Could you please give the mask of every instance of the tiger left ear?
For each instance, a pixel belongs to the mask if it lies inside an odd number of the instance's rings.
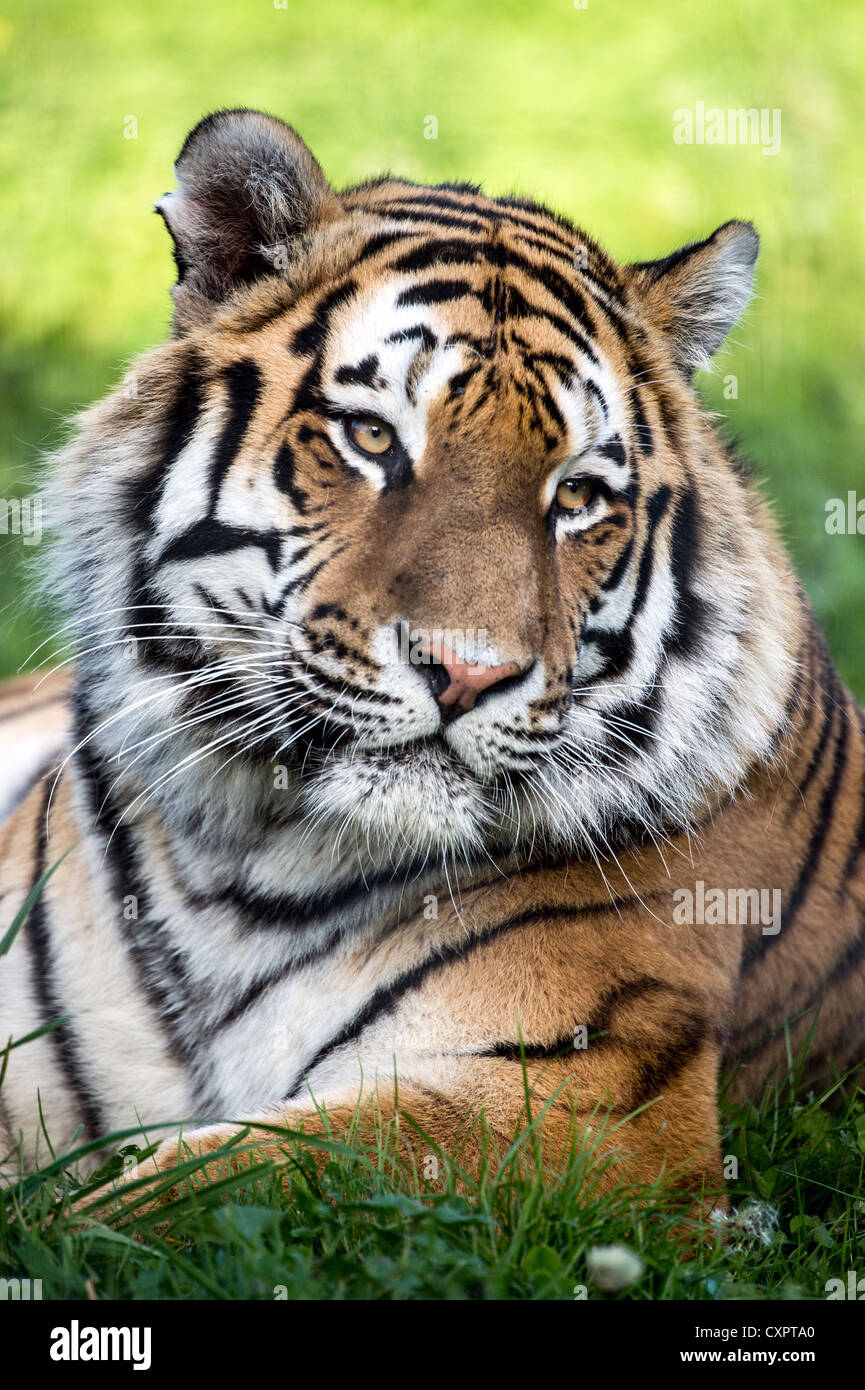
[[[179,189],[163,196],[155,206],[172,236],[179,279],[173,291],[176,333],[207,319],[235,289],[285,268],[298,238],[313,227],[337,201],[317,161],[293,127],[258,110],[220,110],[201,121],[188,135],[174,167]]]
[[[634,264],[627,267],[634,287],[652,321],[669,338],[677,365],[689,378],[695,369],[706,366],[747,305],[752,290],[754,269],[759,248],[759,235],[750,223],[731,221],[721,226],[706,240],[690,244],[661,260]]]

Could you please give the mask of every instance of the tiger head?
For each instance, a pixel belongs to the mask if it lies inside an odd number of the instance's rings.
[[[114,754],[133,791],[204,827],[231,801],[235,821],[307,822],[377,863],[524,852],[531,844],[601,854],[632,835],[692,825],[770,754],[782,722],[790,668],[791,579],[761,502],[710,427],[691,384],[747,304],[758,242],[752,226],[733,221],[663,260],[621,267],[579,229],[539,205],[513,197],[493,198],[466,184],[425,187],[388,177],[336,193],[295,131],[256,111],[223,111],[206,119],[187,137],[176,166],[178,188],[157,204],[173,239],[178,272],[172,339],[141,360],[118,391],[86,416],[61,465],[61,577],[79,618],[81,688],[93,711],[95,746]]]

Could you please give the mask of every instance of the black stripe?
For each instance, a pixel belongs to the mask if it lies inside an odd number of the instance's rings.
[[[667,510],[672,496],[671,489],[663,484],[648,500],[646,505],[647,531],[642,551],[631,609],[626,621],[620,629],[599,628],[585,633],[585,644],[594,644],[605,662],[601,669],[579,688],[583,691],[588,690],[598,681],[622,674],[631,662],[634,652],[633,623],[644,607],[654,569],[654,554],[657,529]],[[619,563],[627,564],[631,557],[629,545]]]
[[[294,1099],[302,1090],[305,1078],[333,1052],[355,1040],[376,1020],[394,1009],[405,994],[420,987],[426,979],[453,964],[464,961],[477,950],[517,929],[531,924],[573,921],[634,905],[639,901],[634,898],[603,901],[572,907],[546,905],[525,910],[500,922],[488,925],[470,939],[439,947],[421,962],[374,992],[367,1002],[300,1070],[296,1080],[286,1099]]]
[[[588,334],[594,335],[594,327],[582,297],[572,284],[551,267],[530,260],[514,249],[457,238],[434,239],[404,255],[387,268],[400,272],[421,271],[437,265],[474,265],[480,262],[498,267],[517,269],[536,281],[567,309]],[[528,304],[520,291],[514,286],[508,286],[506,293],[506,316],[512,319],[547,317],[567,336],[574,339],[595,364],[598,359],[585,336],[573,332],[558,315]],[[609,312],[605,306],[600,306],[602,312]],[[618,316],[613,313],[612,318],[619,323]]]
[[[854,938],[846,947],[842,955],[836,962],[826,979],[825,990],[831,989],[836,985],[855,968],[862,964],[865,959],[865,917],[860,924],[859,930]],[[806,1008],[810,1009],[816,1005],[824,991],[822,987],[811,998]]]
[[[368,260],[375,258],[380,252],[398,244],[405,245],[407,241],[417,238],[418,233],[401,230],[378,231],[366,239],[361,245],[351,264],[352,269],[358,269]]]
[[[836,713],[833,687],[834,679],[834,670],[823,643],[819,641],[817,653],[820,663],[820,687],[822,720],[821,731],[805,772],[797,787],[798,795],[791,808],[791,813],[795,811],[807,792],[822,763],[824,754],[835,722]]]
[[[191,995],[183,952],[166,930],[165,924],[151,919],[149,894],[131,829],[120,817],[121,809],[112,799],[109,779],[104,775],[91,741],[92,725],[81,696],[75,699],[76,724],[75,741],[78,746],[74,760],[89,796],[92,819],[110,845],[107,853],[119,929],[142,991],[165,1034],[169,1053],[177,1061],[189,1063],[194,1050],[182,1041],[181,1021],[188,1016]],[[138,918],[127,923],[120,909],[123,898],[133,896],[137,904]]]
[[[702,526],[696,492],[690,485],[679,499],[673,519],[670,543],[670,563],[676,590],[676,605],[673,631],[667,642],[667,651],[682,657],[692,657],[698,649],[710,612],[708,603],[693,591],[693,583],[698,568]]]
[[[279,564],[283,538],[277,530],[259,531],[250,528],[233,526],[217,521],[209,516],[196,523],[186,531],[168,542],[158,559],[159,566],[174,562],[230,553],[238,550],[252,547],[264,550],[271,568],[275,573]]]
[[[34,992],[39,1005],[42,1024],[51,1024],[68,1014],[78,1012],[74,1004],[68,1010],[60,993],[51,943],[51,926],[47,911],[46,889],[35,901],[27,922],[27,929],[32,949],[32,972]],[[49,1045],[53,1048],[68,1090],[72,1094],[83,1121],[86,1137],[92,1139],[107,1132],[101,1107],[87,1079],[80,1041],[74,1030],[70,1019],[47,1034]],[[47,817],[51,786],[47,783],[39,817],[39,840],[31,892],[47,868]]]
[[[440,189],[424,189],[418,186],[416,195],[401,193],[369,210],[383,216],[388,214],[417,222],[434,224],[436,229],[447,228],[487,235],[490,223],[508,223],[511,229],[522,228],[528,236],[514,230],[514,236],[546,254],[560,258],[572,271],[576,269],[593,294],[596,289],[618,301],[621,294],[619,281],[601,276],[601,267],[614,277],[614,271],[597,246],[567,220],[540,205],[522,199],[504,198],[483,204],[471,196],[465,196],[463,202],[448,196]],[[581,248],[592,251],[596,272],[575,266],[575,252]],[[624,337],[625,329],[619,314],[607,305],[599,305],[613,320],[617,331]],[[534,217],[520,216],[520,210],[534,212]],[[459,215],[448,216],[445,209]]]
[[[243,622],[233,611],[223,608],[215,597],[203,584],[195,582],[192,587],[203,606],[213,612],[215,622],[220,622],[224,625],[242,629],[247,632],[250,628],[250,624]]]
[[[609,409],[603,393],[593,380],[580,377],[580,383],[598,404],[606,421],[609,415]],[[598,450],[599,454],[610,458],[612,462],[623,466],[625,462],[624,448],[618,440],[609,446],[605,446]],[[621,457],[617,457],[617,450],[621,452]]]
[[[622,674],[630,664],[634,654],[635,643],[629,622],[621,630],[601,628],[586,632],[584,640],[587,645],[592,644],[599,654],[603,663],[601,667],[589,680],[578,687],[576,694],[585,693],[596,682],[600,680],[608,681],[610,677]]]
[[[622,1006],[652,994],[663,992],[672,987],[666,982],[650,975],[640,975],[613,985],[602,995],[597,1007],[586,1026],[588,1034],[593,1037],[610,1039],[611,1034],[613,1014]]]
[[[250,933],[261,930],[301,930],[338,913],[346,913],[363,908],[376,891],[390,889],[409,882],[423,871],[424,861],[418,860],[403,871],[405,879],[397,879],[395,870],[385,870],[349,881],[329,891],[273,895],[259,894],[242,887],[232,887],[210,894],[190,890],[186,895],[193,907],[230,906],[238,913],[241,929]]]
[[[654,567],[654,553],[657,529],[667,510],[672,496],[670,488],[663,484],[648,500],[646,505],[647,525],[647,533],[639,568],[634,600],[629,619],[630,624],[642,610],[645,603]]]
[[[702,1049],[711,1036],[708,1020],[702,1012],[689,1011],[665,1022],[670,1034],[645,1046],[646,1053],[639,1062],[636,1081],[627,1103],[627,1109],[632,1110],[646,1104],[667,1088]]]
[[[340,366],[335,375],[336,383],[343,385],[359,385],[380,389],[385,383],[378,377],[379,361],[377,354],[369,354],[360,362],[355,365],[346,365]]]
[[[533,231],[515,231],[511,233],[519,243],[541,253],[552,257],[579,273],[581,281],[585,281],[595,297],[599,294],[613,298],[620,304],[621,298],[621,287],[611,280],[605,280],[586,267],[576,262],[576,252],[590,249],[586,241],[578,242],[551,239],[546,229],[539,228]],[[596,269],[598,258],[595,254]]]
[[[431,351],[437,346],[438,340],[437,335],[425,325],[419,324],[405,329],[397,330],[391,333],[385,341],[390,344],[416,340],[420,341],[422,347]],[[445,345],[448,346],[452,343],[450,338]]]
[[[806,674],[811,674],[806,669],[806,658],[812,647],[809,640],[808,652],[803,651],[804,644],[799,647],[796,656],[796,669],[790,692],[787,698],[783,715],[773,733],[767,758],[767,762],[774,758],[783,737],[791,732],[794,717],[799,708]]]
[[[630,396],[633,418],[633,423],[636,436],[636,445],[641,452],[652,453],[654,448],[654,437],[643,407],[641,392],[636,386],[631,386]]]
[[[465,265],[474,264],[483,258],[483,243],[465,238],[429,238],[388,265],[387,269],[399,273],[417,273],[439,265]]]
[[[275,616],[279,616],[289,596],[293,594],[306,592],[319,573],[347,550],[347,542],[338,545],[323,559],[311,567],[308,571],[289,580],[283,587],[276,607]],[[329,538],[325,536],[318,538],[320,542]]]
[[[804,1006],[794,1006],[787,999],[782,1004],[780,1018],[777,1009],[773,1010],[776,1022],[766,1026],[765,1009],[745,1026],[737,1029],[728,1039],[729,1051],[734,1055],[739,1055],[745,1047],[761,1048],[778,1035],[788,1022],[804,1018],[820,1006],[830,991],[865,961],[865,917],[860,922],[858,931],[820,983],[810,994]]]
[[[448,402],[455,401],[464,396],[468,385],[481,369],[479,364],[473,364],[464,370],[457,373],[448,381]],[[415,395],[413,390],[409,392],[413,405],[415,401]]]
[[[612,768],[634,761],[638,754],[647,749],[657,728],[662,708],[662,686],[653,683],[644,701],[624,702],[603,713],[609,738],[597,751],[598,758]]]
[[[415,228],[394,234],[393,240],[400,238],[407,242],[426,233],[420,224],[434,224],[437,231],[446,228],[483,234],[488,231],[488,227],[482,222],[468,214],[462,217],[431,211],[427,214],[417,210],[416,206],[402,206],[398,204],[378,204],[373,211],[379,216],[395,216],[419,225]]]
[[[799,706],[806,673],[805,662],[800,650],[797,654],[797,665],[795,677],[785,706],[783,722],[786,726],[792,719]]]
[[[541,284],[574,318],[591,336],[595,336],[595,325],[587,306],[587,301],[582,291],[570,280],[548,265],[532,261],[514,250],[509,250],[506,256],[507,266],[520,270],[530,278]],[[596,310],[623,341],[627,340],[629,335],[628,328],[619,313],[609,303],[601,303],[593,295],[590,300]]]
[[[417,194],[400,193],[384,202],[375,205],[373,210],[378,213],[391,213],[447,225],[440,215],[440,210],[462,214],[466,217],[481,219],[475,224],[477,231],[487,231],[483,223],[507,221],[535,232],[543,232],[559,241],[573,255],[575,248],[573,240],[578,233],[566,223],[560,223],[561,228],[566,228],[569,236],[555,224],[560,222],[548,209],[537,208],[537,220],[520,216],[515,210],[517,204],[479,202],[475,197],[467,196],[460,200],[437,189],[417,186]],[[457,226],[469,226],[468,222],[460,220]]]
[[[564,308],[589,337],[594,338],[596,334],[595,324],[588,310],[584,296],[573,284],[552,267],[532,262],[524,257],[516,255],[508,258],[514,266],[523,270],[526,275],[536,283],[541,285],[560,306]]]
[[[603,997],[586,1025],[589,1037],[597,1039],[596,1044],[616,1044],[632,1048],[626,1039],[616,1035],[613,1030],[614,1015],[624,1006],[652,995],[670,994],[678,1007],[664,1018],[664,1031],[655,1038],[640,1043],[640,1051],[646,1054],[638,1061],[636,1081],[626,1105],[626,1109],[634,1109],[654,1098],[687,1064],[700,1049],[710,1033],[708,1022],[691,991],[649,975],[642,975],[613,986]]]
[[[523,364],[529,378],[536,383],[536,388],[532,393],[532,402],[536,419],[540,418],[540,406],[545,410],[547,417],[562,438],[566,434],[567,428],[564,417],[549,389],[548,383],[538,366],[546,361],[561,378],[561,367],[567,374],[567,385],[572,382],[574,374],[574,364],[550,354],[534,354],[530,351],[523,353]],[[555,436],[546,438],[548,448],[554,447],[558,441]]]
[[[232,320],[232,330],[247,335],[257,332],[271,324],[294,308],[295,304],[294,296],[285,282],[271,287],[276,297],[275,301],[256,311],[250,307],[236,312]]]
[[[219,1016],[208,1019],[207,1034],[211,1038],[240,1019],[260,1000],[262,996],[294,974],[327,957],[354,928],[354,923],[331,931],[320,945],[301,954],[251,983]]]
[[[852,874],[859,859],[865,850],[865,779],[863,779],[859,817],[857,827],[850,845],[842,876],[842,886],[846,885]],[[860,748],[865,752],[865,711],[860,707],[856,705],[856,714],[860,735]]]
[[[355,280],[349,279],[329,291],[316,302],[311,311],[311,316],[305,324],[294,333],[289,349],[293,354],[307,356],[320,352],[325,343],[329,329],[331,316],[338,308],[348,302],[355,293],[356,285]]]
[[[575,1050],[573,1035],[556,1039],[551,1043],[523,1043],[521,1048],[519,1041],[502,1041],[469,1055],[473,1057],[492,1058],[518,1062],[524,1057],[526,1061],[543,1060],[559,1060],[569,1055],[573,1056]]]
[[[600,587],[606,593],[618,587],[622,580],[630,562],[633,553],[634,543],[633,535],[631,536],[622,552]],[[601,605],[601,598],[592,599],[591,609],[595,613]]]
[[[284,440],[278,449],[274,465],[274,478],[277,488],[289,498],[299,515],[306,515],[309,500],[308,494],[299,487],[296,480],[296,463],[293,450],[288,440]]]
[[[130,483],[127,492],[130,515],[139,534],[148,534],[152,526],[155,512],[161,498],[167,475],[177,458],[191,440],[198,424],[204,404],[205,366],[201,353],[190,348],[179,372],[176,390],[162,424],[162,436],[157,467],[146,467],[141,475]]]
[[[402,290],[396,300],[396,307],[419,306],[428,306],[441,303],[447,303],[468,296],[479,297],[478,293],[468,281],[457,279],[432,279]]]
[[[626,453],[621,436],[616,435],[598,450],[600,456],[607,458],[617,466],[624,467],[626,463]],[[597,388],[591,383],[585,383],[591,386],[600,397],[604,407],[604,413],[607,414],[606,404]]]
[[[679,418],[674,405],[661,385],[655,384],[654,398],[660,416],[663,430],[671,450],[674,454],[679,455],[681,451],[681,441],[679,431]],[[641,375],[646,376],[646,370],[641,366]]]
[[[163,421],[158,463],[130,483],[127,493],[129,518],[133,534],[138,538],[153,535],[155,515],[162,497],[167,477],[177,458],[191,440],[199,422],[204,405],[205,372],[204,359],[197,350],[188,350],[179,374],[177,388]],[[167,624],[167,613],[154,587],[152,568],[146,556],[144,546],[139,543],[135,545],[129,597],[129,633],[146,643],[149,637],[170,635],[172,630]],[[158,642],[142,647],[144,663],[158,667],[171,666],[168,644]],[[152,623],[143,623],[138,619],[145,610]]]
[[[443,946],[416,966],[398,976],[390,983],[375,991],[364,1006],[302,1067],[286,1099],[294,1099],[302,1089],[305,1076],[313,1070],[334,1051],[357,1039],[379,1017],[392,1011],[405,994],[420,987],[427,978],[448,966],[465,959],[482,946],[529,922],[546,920],[550,911],[533,909],[487,927],[470,939],[456,944]]]
[[[484,260],[520,270],[543,286],[553,298],[564,307],[590,336],[595,336],[595,328],[583,296],[571,281],[550,265],[529,259],[517,250],[484,243],[480,248]],[[515,204],[500,208],[477,207],[470,203],[441,202],[437,199],[434,206],[451,206],[460,211],[467,207],[492,221],[512,221],[535,232],[545,231],[550,236],[560,235],[545,220],[541,225],[515,214]],[[626,338],[627,330],[621,317],[607,304],[597,304],[597,300],[592,300],[606,317],[619,336]],[[560,241],[572,260],[574,249],[571,239],[560,236]],[[538,207],[539,218],[552,218],[552,214]],[[576,236],[576,229],[569,228],[570,234]]]
[[[334,693],[334,700],[331,706],[335,712],[341,706],[346,712],[354,710],[361,700],[365,705],[374,704],[387,706],[402,705],[401,698],[383,691],[369,690],[356,684],[348,678],[339,678],[331,676],[324,670],[307,662],[302,675],[297,678],[301,689],[314,696],[320,694],[319,686]],[[325,649],[325,643],[316,644],[316,634],[310,627],[309,634],[311,650],[318,651]],[[367,662],[374,669],[381,669],[375,662]]]
[[[217,507],[220,489],[226,473],[237,456],[259,400],[262,382],[260,370],[250,358],[243,358],[223,369],[221,375],[226,384],[228,398],[227,417],[212,459],[210,470],[208,511],[212,514]]]
[[[818,810],[805,855],[792,893],[784,910],[784,924],[780,937],[789,933],[819,868],[822,853],[831,824],[834,809],[847,758],[848,724],[845,709],[839,704],[839,727],[831,773],[820,799]],[[763,958],[771,943],[780,938],[761,934],[751,941],[743,956],[742,969],[748,971]]]
[[[737,1055],[749,1044],[749,1039],[753,1038],[753,1047],[761,1048],[771,1041],[789,1021],[804,1018],[821,1005],[828,993],[865,960],[865,917],[859,924],[859,929],[817,987],[813,990],[804,1006],[793,1006],[789,1000],[784,1001],[780,1018],[777,1009],[773,1011],[777,1021],[767,1027],[765,1010],[743,1027],[738,1028],[728,1039],[729,1049]]]
[[[519,335],[513,333],[513,340],[522,350],[523,360],[534,370],[541,366],[549,366],[561,383],[568,389],[572,389],[577,373],[577,367],[574,361],[564,356],[560,353],[538,350]],[[587,381],[582,383],[587,388],[592,384]],[[544,378],[538,377],[545,387]]]

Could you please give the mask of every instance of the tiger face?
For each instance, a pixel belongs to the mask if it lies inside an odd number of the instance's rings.
[[[747,300],[758,243],[752,227],[734,222],[664,261],[620,268],[591,239],[545,208],[460,185],[426,189],[390,178],[335,194],[299,137],[282,123],[253,112],[220,112],[189,136],[176,166],[179,189],[157,205],[173,237],[179,273],[173,340],[137,366],[130,384],[89,418],[66,474],[64,528],[88,538],[92,563],[65,572],[86,625],[117,611],[122,636],[81,657],[90,688],[101,690],[102,732],[128,775],[172,812],[206,821],[220,800],[214,772],[243,783],[251,820],[302,822],[376,864],[524,854],[536,845],[604,854],[630,836],[693,823],[770,751],[789,656],[781,638],[767,639],[780,559],[765,553],[765,518],[704,420],[689,377],[716,349]]]

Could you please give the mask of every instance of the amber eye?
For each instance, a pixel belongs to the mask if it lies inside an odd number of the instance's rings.
[[[384,422],[372,416],[357,416],[347,418],[345,427],[350,440],[363,452],[375,455],[383,454],[390,449],[394,441],[394,431]]]
[[[576,511],[588,506],[595,495],[595,491],[591,483],[585,479],[571,478],[559,483],[556,493],[556,501],[563,510]]]

